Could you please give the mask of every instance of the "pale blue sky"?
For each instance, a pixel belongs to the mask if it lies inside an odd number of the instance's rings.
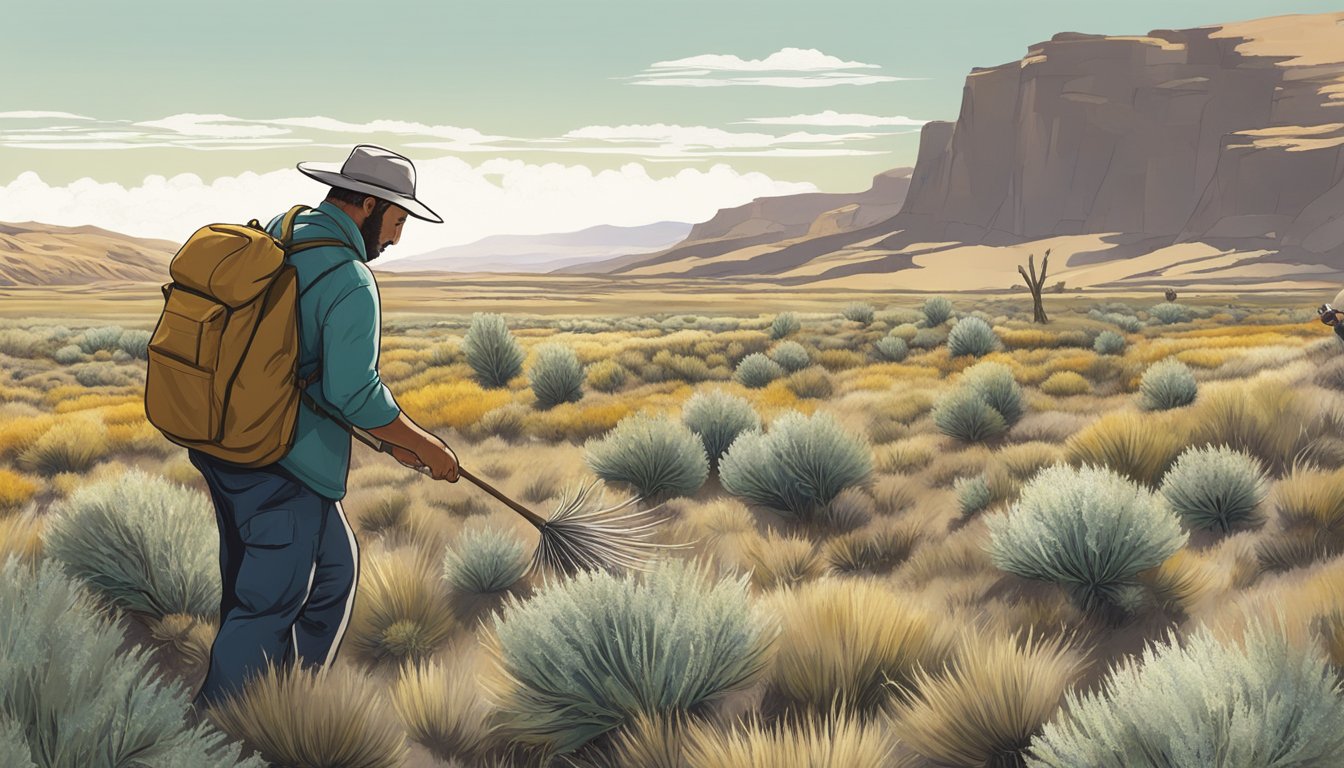
[[[952,0],[924,3],[881,1],[618,0],[413,2],[408,0],[301,2],[250,0],[207,6],[175,0],[76,0],[9,4],[0,67],[8,75],[0,96],[0,112],[66,113],[78,116],[0,117],[0,186],[0,220],[20,174],[34,171],[45,185],[61,189],[82,177],[134,187],[152,175],[194,174],[204,181],[291,168],[297,160],[340,160],[353,142],[368,141],[401,148],[418,160],[452,156],[476,171],[496,157],[539,166],[550,162],[599,172],[639,162],[652,181],[686,168],[707,172],[716,164],[831,191],[863,189],[876,172],[914,162],[920,120],[956,118],[967,71],[1020,58],[1029,45],[1062,31],[1129,35],[1273,15],[1338,10],[1322,0],[1130,0],[1108,3],[1026,0],[1016,3]],[[650,85],[676,68],[652,65],[710,55],[760,61],[789,47],[817,52],[775,61],[832,63],[829,69],[791,72],[680,65],[682,85]],[[792,77],[841,81],[828,87],[780,87],[764,84],[694,87],[704,81]],[[829,112],[885,118],[885,124],[860,126],[855,118],[791,125],[776,119]],[[228,116],[240,123],[166,119],[188,113]],[[418,124],[389,131],[367,125],[378,120]],[[282,122],[314,116],[327,121]]]

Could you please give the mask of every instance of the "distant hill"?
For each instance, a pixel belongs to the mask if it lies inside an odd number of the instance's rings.
[[[692,229],[690,224],[678,222],[659,222],[653,224],[631,227],[600,225],[573,232],[535,235],[495,235],[472,243],[440,249],[424,254],[374,263],[380,271],[402,272],[419,271],[446,272],[525,272],[538,273],[630,255],[637,256],[660,251],[683,240]]]
[[[764,251],[800,240],[862,229],[889,218],[900,210],[909,187],[912,168],[898,168],[876,175],[869,190],[850,193],[812,193],[758,198],[744,205],[721,210],[709,220],[695,225],[684,240],[669,248],[646,257],[632,256],[559,269],[560,273],[673,274],[690,277],[714,277],[738,272],[742,264],[725,267],[723,262],[741,262],[742,253]]]
[[[0,286],[37,285],[75,285],[105,281],[164,282],[168,281],[168,262],[181,245],[170,241],[136,238],[90,226],[70,227],[27,222],[23,223],[0,223]]]

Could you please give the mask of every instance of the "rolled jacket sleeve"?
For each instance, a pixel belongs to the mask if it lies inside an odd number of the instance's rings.
[[[377,369],[380,344],[380,309],[376,287],[369,285],[361,285],[353,291],[344,295],[330,308],[322,327],[322,375],[320,381],[323,399],[336,409],[350,424],[365,429],[381,427],[395,420],[401,411],[391,393],[381,379]]]

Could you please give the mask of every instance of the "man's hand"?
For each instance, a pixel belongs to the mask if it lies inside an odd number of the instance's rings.
[[[442,441],[434,441],[438,444],[431,443],[430,450],[425,451],[425,455],[419,457],[422,462],[430,469],[430,474],[434,479],[452,482],[458,482],[458,461],[454,452]]]
[[[425,466],[415,453],[406,449],[396,446],[389,445],[389,452],[396,460],[405,466],[415,469]]]

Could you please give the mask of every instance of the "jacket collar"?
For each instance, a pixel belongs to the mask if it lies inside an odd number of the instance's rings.
[[[303,223],[329,230],[340,239],[348,243],[357,254],[361,262],[367,262],[368,258],[363,237],[358,227],[348,214],[335,205],[327,201],[323,202],[306,214],[301,218],[308,218],[308,214],[319,214],[322,218],[314,217]]]

